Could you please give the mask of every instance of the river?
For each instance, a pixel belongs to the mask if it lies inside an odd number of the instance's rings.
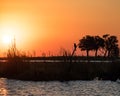
[[[0,78],[0,96],[120,96],[120,82],[104,81],[95,80],[91,81],[64,81],[66,82],[52,81],[47,82],[41,81],[36,81],[38,82],[32,81],[28,81],[12,80],[4,78]]]

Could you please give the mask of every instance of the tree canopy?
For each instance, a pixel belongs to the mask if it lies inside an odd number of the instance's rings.
[[[106,35],[103,35],[103,37],[97,36],[93,36],[87,35],[83,37],[83,38],[79,40],[78,46],[81,50],[82,51],[86,51],[87,56],[89,56],[89,51],[94,51],[95,52],[95,56],[98,56],[98,51],[101,50],[102,50],[102,52],[103,56],[108,57],[118,57],[119,56],[119,52],[118,41],[117,37],[113,35],[112,36],[108,34],[104,34]]]

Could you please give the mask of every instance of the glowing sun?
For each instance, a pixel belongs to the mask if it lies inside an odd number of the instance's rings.
[[[10,35],[4,35],[2,38],[2,42],[5,44],[9,45],[10,44],[12,40],[10,39],[12,39]]]

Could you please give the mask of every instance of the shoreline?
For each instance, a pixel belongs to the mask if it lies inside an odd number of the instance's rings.
[[[61,81],[80,80],[94,80],[94,78],[98,77],[98,80],[103,79],[101,80],[106,80],[117,81],[115,80],[120,79],[120,63],[119,61],[107,62],[71,62],[73,63],[67,62],[25,62],[17,60],[18,61],[4,62],[0,62],[0,76],[3,77],[13,79],[32,81],[52,81],[56,80]]]

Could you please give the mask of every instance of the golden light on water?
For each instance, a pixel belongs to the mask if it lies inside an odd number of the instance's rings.
[[[7,87],[7,83],[6,79],[2,78],[0,78],[0,96],[7,96],[8,92]]]
[[[7,96],[7,92],[8,93],[6,89],[5,88],[1,88],[0,91],[0,96]]]

